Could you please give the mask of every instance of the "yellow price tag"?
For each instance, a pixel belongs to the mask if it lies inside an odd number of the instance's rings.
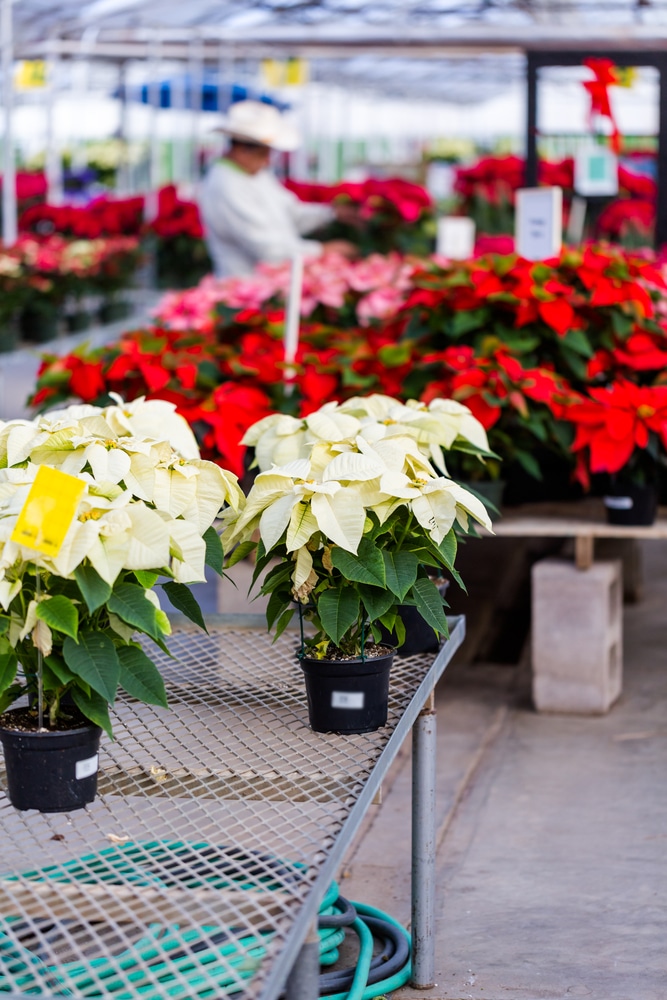
[[[309,66],[306,60],[294,56],[285,60],[267,58],[263,59],[261,64],[264,81],[266,86],[271,87],[297,86],[306,84],[309,80]]]
[[[27,60],[20,63],[15,74],[15,85],[17,89],[22,90],[41,88],[46,87],[46,63],[42,60]]]
[[[41,465],[38,470],[23,507],[20,512],[10,540],[53,557],[58,554],[76,514],[79,501],[85,489],[85,482],[77,478],[45,465]]]

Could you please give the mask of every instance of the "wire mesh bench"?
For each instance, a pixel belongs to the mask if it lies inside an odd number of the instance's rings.
[[[435,719],[429,700],[434,686],[465,636],[464,618],[451,619],[451,636],[438,653],[397,659],[392,672],[388,725],[376,733],[344,737],[310,731],[302,675],[295,658],[295,635],[287,633],[276,643],[253,620],[223,621],[220,616],[209,625],[209,635],[179,625],[170,640],[171,658],[161,653],[157,658],[166,680],[171,710],[152,708],[127,698],[118,702],[113,715],[115,742],[102,739],[98,798],[87,809],[63,815],[16,811],[0,793],[0,992],[13,995],[205,998],[228,995],[269,1000],[286,988],[289,996],[307,996],[308,970],[317,967],[317,955],[308,941],[320,902],[403,740],[413,728],[413,981],[426,986],[433,978]]]

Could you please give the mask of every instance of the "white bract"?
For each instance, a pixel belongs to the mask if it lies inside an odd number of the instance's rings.
[[[489,452],[486,430],[466,406],[451,399],[436,399],[427,404],[411,400],[404,404],[388,396],[374,394],[367,397],[355,397],[340,404],[332,401],[302,420],[278,414],[271,415],[253,425],[245,434],[242,443],[255,448],[255,463],[263,473],[273,466],[282,466],[300,458],[313,458],[313,453],[320,452],[313,466],[321,471],[337,452],[353,449],[359,436],[372,443],[395,437],[410,437],[416,442],[421,453],[444,472],[446,466],[443,452],[455,449],[469,450],[482,454]]]
[[[235,476],[212,463],[201,460],[192,432],[171,402],[139,399],[127,404],[118,399],[116,404],[103,408],[81,404],[45,414],[30,421],[16,420],[0,424],[0,606],[6,610],[21,587],[22,568],[26,562],[68,579],[86,558],[104,581],[112,585],[122,570],[164,570],[183,583],[204,581],[205,544],[202,537],[226,504],[237,510],[244,500]],[[53,559],[10,540],[12,532],[40,465],[48,465],[84,481],[85,491],[59,553]]]
[[[467,531],[469,515],[490,531],[491,524],[486,508],[475,496],[448,478],[438,475],[421,450],[417,438],[407,435],[389,435],[370,442],[364,435],[363,420],[356,422],[357,435],[344,442],[347,450],[313,448],[313,455],[330,454],[325,464],[300,457],[287,465],[259,473],[248,496],[245,508],[237,513],[228,511],[224,517],[226,528],[223,538],[226,547],[250,538],[257,529],[265,548],[269,552],[285,537],[285,548],[294,560],[293,588],[301,597],[312,570],[311,550],[333,543],[356,555],[363,535],[372,526],[367,514],[372,512],[381,525],[401,506],[405,506],[436,545],[440,544],[456,522]],[[325,420],[311,421],[318,430],[333,419],[329,404],[325,409]],[[335,428],[352,430],[352,425],[337,421],[341,414],[334,412]],[[276,420],[267,426],[272,430],[279,424]],[[341,445],[341,440],[327,443]]]

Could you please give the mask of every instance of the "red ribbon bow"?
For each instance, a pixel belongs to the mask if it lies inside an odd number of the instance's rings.
[[[595,79],[591,81],[585,81],[583,85],[591,97],[590,117],[597,114],[608,119],[611,123],[610,146],[614,153],[618,154],[620,150],[620,133],[615,120],[611,106],[608,87],[618,84],[615,64],[610,59],[596,58],[591,58],[584,61],[584,65],[594,73]]]

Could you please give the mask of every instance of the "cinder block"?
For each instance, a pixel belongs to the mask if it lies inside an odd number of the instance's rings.
[[[536,563],[532,571],[532,641],[533,699],[537,711],[589,714],[604,714],[619,696],[622,688],[622,572],[620,560],[594,562],[589,569],[582,571],[569,562],[549,558]]]

